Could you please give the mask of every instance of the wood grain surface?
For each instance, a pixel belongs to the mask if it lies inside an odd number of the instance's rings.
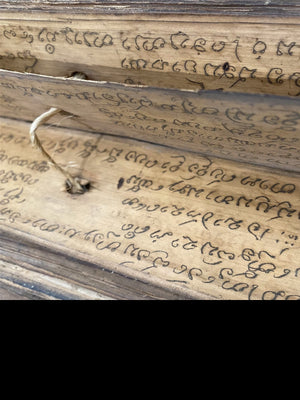
[[[271,15],[292,16],[299,15],[299,2],[296,0],[248,0],[244,1],[240,0],[187,0],[181,1],[175,0],[148,0],[144,1],[138,0],[127,0],[123,1],[117,0],[70,0],[35,0],[34,2],[30,0],[2,0],[0,6],[6,9],[15,9],[22,11],[30,9],[34,11],[47,10],[53,12],[63,9],[75,13],[81,13],[95,11],[120,14],[143,14],[146,12],[152,14],[180,14],[203,14],[207,13],[213,15],[227,14],[230,15],[241,15],[250,14],[262,16],[265,15]]]

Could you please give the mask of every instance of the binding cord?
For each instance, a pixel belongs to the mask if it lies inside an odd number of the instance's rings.
[[[36,133],[36,129],[45,123],[53,116],[60,113],[64,112],[63,110],[58,108],[53,107],[49,109],[49,110],[42,114],[33,121],[30,128],[30,139],[33,146],[34,147],[40,150],[43,155],[48,161],[49,164],[52,165],[66,177],[66,189],[69,193],[76,194],[82,194],[88,190],[89,186],[89,182],[84,179],[80,177],[74,177],[69,174],[69,172],[56,163],[53,158],[49,155],[43,147]],[[80,72],[76,72],[68,79],[87,79],[86,75]]]

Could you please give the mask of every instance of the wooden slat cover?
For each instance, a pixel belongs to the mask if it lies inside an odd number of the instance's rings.
[[[281,15],[292,16],[299,15],[299,4],[297,0],[250,0],[243,1],[241,0],[186,0],[182,1],[164,0],[148,0],[144,1],[138,0],[127,0],[123,1],[107,0],[101,0],[97,1],[89,0],[36,0],[33,2],[30,0],[4,0],[0,6],[7,8],[23,10],[28,9],[36,10],[45,9],[53,12],[63,8],[69,11],[77,12],[94,11],[101,10],[102,12],[122,14],[137,13],[163,13],[168,14],[172,13],[183,14],[201,14],[208,13],[214,15],[220,14],[239,15],[243,15],[246,13],[256,15]]]

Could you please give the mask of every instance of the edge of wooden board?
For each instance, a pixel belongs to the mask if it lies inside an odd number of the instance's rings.
[[[98,13],[111,14],[162,14],[205,15],[224,15],[243,16],[247,15],[254,16],[291,17],[300,16],[300,4],[296,1],[289,1],[275,0],[271,1],[259,0],[243,1],[237,0],[227,1],[229,0],[198,1],[194,0],[182,1],[161,0],[157,1],[153,0],[149,1],[128,0],[123,2],[117,1],[89,1],[85,0],[77,1],[58,1],[48,0],[46,1],[13,0],[9,1],[2,1],[0,9],[9,11],[12,10],[29,11],[33,12],[46,11],[50,13],[55,13],[68,10],[72,14]]]

